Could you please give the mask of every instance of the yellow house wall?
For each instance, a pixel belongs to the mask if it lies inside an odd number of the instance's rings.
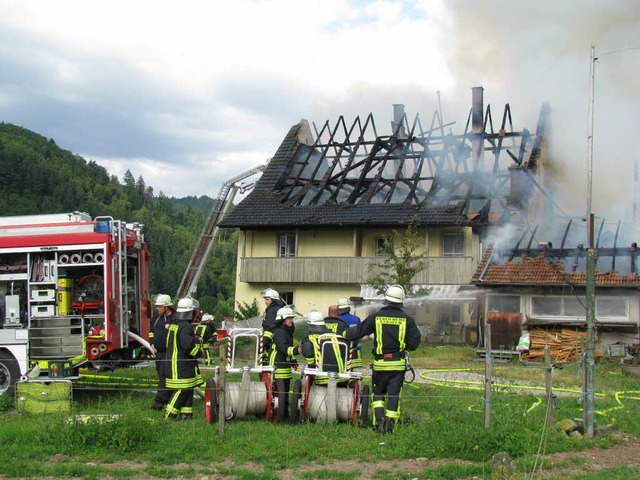
[[[278,284],[264,285],[253,285],[238,282],[236,285],[236,301],[240,301],[251,304],[254,298],[257,299],[260,312],[263,313],[265,306],[261,293],[267,287],[273,288],[279,292],[283,292],[288,291],[293,292],[295,311],[301,315],[304,315],[312,310],[317,310],[326,315],[329,305],[336,305],[340,296],[359,296],[360,292],[358,288],[349,289],[341,285],[333,285],[327,284],[319,285],[315,284],[297,285]]]
[[[353,256],[353,233],[352,229],[336,229],[332,230],[308,230],[298,232],[298,256],[304,257],[310,256],[348,257]]]
[[[344,256],[352,256],[354,252],[354,229],[347,228],[345,229],[321,230],[304,230],[298,232],[298,240],[297,255],[302,257],[321,256],[339,257]],[[470,227],[432,227],[428,229],[419,229],[418,233],[424,240],[423,244],[428,248],[428,256],[441,256],[443,249],[443,238],[444,234],[460,233],[464,235],[464,256],[474,256],[478,249],[478,240],[474,237]],[[255,231],[243,232],[240,238],[239,247],[242,247],[244,237],[247,243],[243,248],[239,248],[239,254],[249,257],[276,257],[278,253],[278,239],[280,234],[287,233],[296,233],[292,230],[284,231]],[[376,242],[378,238],[392,235],[394,229],[384,229],[367,229],[362,231],[362,257],[376,257]]]

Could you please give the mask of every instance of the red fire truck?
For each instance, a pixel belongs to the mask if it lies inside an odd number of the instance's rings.
[[[40,375],[71,377],[82,364],[108,362],[121,363],[134,358],[139,347],[148,345],[151,309],[148,268],[150,255],[142,231],[142,225],[128,223],[108,217],[91,218],[87,213],[74,212],[61,214],[0,217],[0,395],[13,393],[16,382],[25,374],[40,370]]]

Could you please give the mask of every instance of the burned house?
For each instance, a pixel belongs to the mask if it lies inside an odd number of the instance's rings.
[[[368,286],[370,265],[384,262],[384,240],[412,226],[417,229],[421,246],[416,254],[425,260],[425,265],[412,282],[429,290],[429,295],[408,300],[405,305],[416,317],[429,341],[476,344],[478,327],[472,323],[476,289],[468,284],[484,251],[482,245],[490,231],[517,217],[526,217],[529,206],[535,204],[543,159],[546,106],[542,110],[536,132],[514,130],[509,104],[495,121],[490,106],[484,107],[483,88],[472,89],[472,107],[466,123],[454,133],[455,123],[445,123],[437,111],[426,125],[418,115],[411,121],[401,105],[395,105],[390,134],[382,135],[371,114],[348,123],[343,117],[318,127],[303,120],[291,128],[252,191],[222,220],[220,226],[240,228],[237,262],[236,301],[250,304],[255,298],[264,309],[260,292],[267,287],[274,288],[303,315],[314,308],[323,312],[341,296],[352,297],[356,314],[362,317],[382,298]]]
[[[542,335],[539,343],[556,343],[566,354],[579,357],[585,348],[587,301],[586,297],[587,277],[587,226],[585,220],[566,218],[538,226],[511,230],[507,238],[502,238],[487,249],[471,280],[482,292],[479,296],[479,325],[491,325],[491,344],[494,349],[514,349],[524,328]],[[640,270],[637,245],[632,238],[638,233],[628,224],[595,219],[593,241],[596,265],[594,287],[595,291],[596,351],[603,355],[622,355],[625,349],[620,346],[638,343],[638,327],[640,319]]]

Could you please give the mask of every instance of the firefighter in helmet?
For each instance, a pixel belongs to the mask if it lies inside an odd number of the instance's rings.
[[[419,330],[414,319],[403,311],[403,306],[405,295],[404,289],[398,285],[391,285],[385,292],[384,306],[380,310],[369,315],[362,323],[348,328],[344,335],[347,340],[354,341],[367,335],[374,334],[372,383],[373,399],[372,406],[374,413],[374,429],[381,433],[392,433],[396,423],[400,416],[399,399],[404,380],[406,365],[405,351],[414,351],[419,345],[421,338]]]
[[[182,417],[182,419],[192,419],[194,410],[192,406],[195,387],[203,383],[196,358],[200,351],[200,345],[196,341],[192,324],[198,303],[193,298],[187,297],[179,300],[173,322],[170,326],[167,338],[167,357],[170,361],[166,384],[171,394],[170,400],[166,407],[166,418],[175,419]]]
[[[201,350],[204,362],[209,367],[212,363],[211,349],[214,347],[217,340],[217,333],[214,322],[214,316],[210,314],[204,314],[199,324],[195,326],[194,332],[196,337],[196,340],[200,342]]]
[[[262,364],[268,364],[270,354],[272,346],[274,332],[276,328],[276,318],[278,310],[286,306],[281,299],[279,293],[270,287],[261,292],[266,306],[262,324],[263,332],[263,355]]]
[[[289,392],[292,375],[292,367],[297,368],[296,354],[301,354],[301,346],[294,346],[294,339],[293,335],[295,330],[294,321],[295,314],[292,308],[288,307],[282,307],[277,312],[275,322],[275,329],[273,335],[273,341],[269,358],[269,365],[274,367],[274,372],[275,386],[274,393],[280,399],[284,393],[284,418],[277,418],[278,423],[288,418],[289,400]]]
[[[343,296],[338,299],[339,318],[349,326],[358,325],[362,320],[351,312],[351,302],[349,297]],[[355,341],[357,342],[352,342],[350,346],[351,352],[351,369],[357,368],[361,368],[363,364],[361,352],[361,346],[362,340]]]
[[[166,341],[169,328],[173,320],[174,314],[173,310],[174,308],[171,297],[166,294],[159,294],[155,299],[155,303],[157,315],[152,322],[149,337],[152,352],[155,356],[155,364],[158,377],[158,382],[156,395],[153,403],[150,408],[154,410],[163,410],[169,401],[170,393],[166,387],[166,378],[169,370],[166,352]]]

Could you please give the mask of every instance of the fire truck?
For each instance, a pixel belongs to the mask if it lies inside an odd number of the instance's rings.
[[[0,395],[14,393],[16,382],[27,375],[73,377],[81,366],[87,364],[121,364],[136,357],[139,349],[147,347],[152,309],[149,291],[149,253],[140,224],[128,223],[106,216],[93,218],[85,212],[57,214],[0,217]]]

